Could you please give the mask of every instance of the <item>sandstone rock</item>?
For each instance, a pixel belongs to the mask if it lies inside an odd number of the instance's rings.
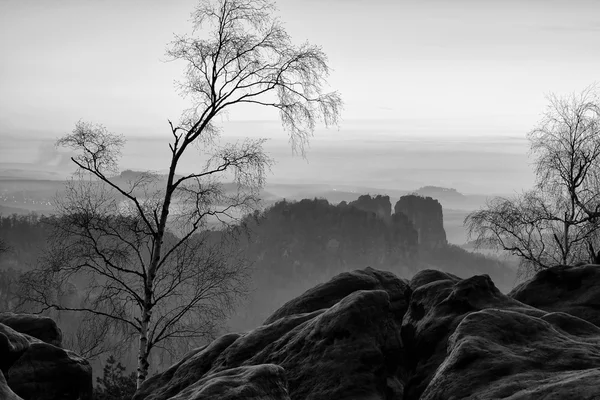
[[[368,268],[339,275],[328,282],[317,286],[281,307],[261,326],[247,333],[225,335],[206,346],[192,351],[179,363],[147,380],[135,396],[135,400],[259,399],[425,400],[491,399],[600,399],[600,327],[581,318],[562,312],[550,312],[527,305],[501,293],[486,274],[464,279],[441,271],[429,270],[418,272],[409,283],[388,273]],[[597,272],[585,266],[553,269],[545,282],[554,282],[555,297],[552,307],[557,308],[561,297],[571,302],[568,309],[589,317],[595,305],[595,285],[586,282]],[[534,296],[532,283],[538,276],[515,292],[521,294],[531,292],[528,298],[543,302],[543,295]]]
[[[9,368],[26,350],[30,346],[30,341],[28,337],[3,324],[0,324],[0,371],[6,374]]]
[[[8,326],[17,331],[31,336],[58,347],[62,347],[62,333],[55,321],[48,317],[28,314],[18,314],[6,312],[7,313],[0,313],[0,323]]]
[[[470,314],[463,319],[448,342],[448,356],[438,370],[421,398],[425,400],[468,399],[488,400],[506,398],[517,400],[536,399],[600,399],[600,328],[567,314],[549,314],[540,318],[513,311],[488,309]]]
[[[284,370],[279,366],[271,364],[264,365],[248,366],[230,369],[215,373],[201,379],[169,400],[211,400],[215,399],[226,400],[289,400],[290,398],[287,392],[287,385]]]
[[[406,385],[405,399],[411,400],[418,399],[429,383],[436,370],[445,359],[448,338],[466,315],[488,308],[497,308],[518,311],[540,317],[547,313],[523,304],[502,294],[487,275],[481,275],[458,281],[450,275],[437,272],[423,272],[413,282],[416,287],[412,295],[409,306],[402,325],[402,337],[406,353],[409,378]]]
[[[328,308],[332,306],[353,292],[360,290],[383,290],[387,292],[390,298],[392,308],[400,322],[407,309],[411,291],[406,280],[401,279],[389,272],[376,270],[368,267],[365,269],[342,273],[334,277],[329,281],[310,289],[300,296],[286,303],[266,320],[264,324],[269,324],[285,316],[305,313]]]
[[[348,205],[366,211],[375,213],[378,217],[385,221],[389,221],[391,218],[391,204],[389,196],[385,195],[386,196],[379,195],[372,197],[369,195],[361,195],[358,199],[349,203]]]
[[[0,399],[5,400],[23,400],[22,398],[18,396],[12,391],[8,385],[2,372],[1,370],[0,372]]]
[[[398,368],[398,360],[402,358],[402,347],[388,293],[382,290],[354,292],[329,309],[298,325],[279,338],[253,354],[246,353],[247,359],[231,354],[235,349],[235,343],[222,354],[216,362],[219,370],[245,365],[254,365],[271,363],[283,366],[289,383],[289,391],[291,399],[366,398],[384,398],[392,392],[401,390],[402,384],[397,380]]]
[[[428,269],[417,272],[412,278],[409,283],[410,288],[414,291],[420,287],[432,282],[444,280],[449,280],[455,283],[461,281],[461,278],[449,273],[437,270]]]
[[[511,297],[521,302],[549,312],[565,312],[583,319],[600,326],[600,265],[584,265],[582,266],[560,266],[549,268],[538,273],[531,279],[519,285],[509,293]]]
[[[401,213],[407,216],[414,226],[418,233],[418,243],[421,248],[426,250],[443,247],[447,244],[446,234],[443,225],[443,213],[441,204],[436,200],[430,197],[423,197],[416,195],[401,196],[399,201],[395,204],[394,213]]]
[[[36,342],[30,344],[26,351],[10,366],[7,376],[8,384],[14,392],[25,399],[48,400],[87,400],[92,398],[92,370],[90,364],[84,359],[72,352],[43,342]]]
[[[160,399],[167,399],[176,395],[186,388],[190,387],[203,377],[211,368],[214,361],[221,353],[225,349],[239,338],[240,334],[227,334],[215,340],[208,345],[194,350],[186,355],[181,361],[163,372],[152,376],[145,381],[142,386],[135,394],[134,400],[141,399],[151,400]]]
[[[276,388],[271,398],[285,398],[283,382],[287,381],[287,391],[291,399],[373,399],[402,398],[403,383],[398,379],[402,348],[396,316],[390,301],[390,294],[384,290],[359,290],[345,295],[336,290],[323,292],[330,295],[322,304],[311,296],[293,306],[289,306],[269,323],[238,337],[234,336],[222,337],[205,348],[192,352],[181,362],[145,382],[135,396],[135,400],[165,400],[171,398],[190,400],[210,387],[212,398],[225,398],[233,387],[247,388],[249,398],[264,387]],[[408,287],[403,281],[388,282],[386,273],[376,280],[376,270],[366,274],[366,281],[375,286],[390,285],[390,289]],[[253,380],[264,383],[248,383]],[[322,308],[326,304],[330,304],[329,308]],[[353,282],[352,277],[345,276]]]

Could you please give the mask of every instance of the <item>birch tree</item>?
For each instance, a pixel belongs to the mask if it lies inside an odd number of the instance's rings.
[[[532,190],[510,199],[496,198],[490,201],[485,208],[469,214],[465,220],[470,236],[475,237],[477,245],[484,245],[509,252],[520,257],[523,266],[533,272],[559,264],[567,265],[582,262],[600,263],[600,99],[598,95],[598,87],[593,85],[578,94],[562,97],[549,95],[549,104],[540,122],[528,135],[530,154],[533,158],[536,183]]]
[[[326,54],[317,46],[307,44],[295,45],[276,16],[274,3],[267,0],[202,0],[193,14],[194,32],[193,36],[177,36],[167,52],[171,59],[186,62],[185,77],[177,87],[193,106],[184,112],[179,123],[168,122],[170,141],[168,148],[169,160],[166,176],[148,172],[135,175],[126,181],[118,176],[118,162],[126,137],[109,132],[101,125],[80,121],[72,132],[58,140],[58,145],[76,152],[72,159],[79,170],[58,202],[57,216],[52,219],[54,231],[45,262],[23,282],[28,301],[44,309],[70,310],[93,314],[111,322],[115,329],[132,333],[138,340],[137,386],[147,378],[151,351],[171,340],[180,341],[209,334],[215,321],[225,316],[245,289],[247,264],[224,238],[234,237],[240,216],[256,207],[271,161],[263,151],[263,140],[247,140],[233,144],[220,145],[218,117],[232,108],[242,104],[271,108],[278,113],[295,152],[304,153],[304,147],[319,122],[328,126],[337,124],[342,103],[338,92],[327,92],[328,64]],[[201,149],[204,167],[184,174],[178,168],[183,155]],[[80,305],[59,302],[68,286],[74,283],[88,292]],[[208,219],[220,224],[220,232],[208,230]]]

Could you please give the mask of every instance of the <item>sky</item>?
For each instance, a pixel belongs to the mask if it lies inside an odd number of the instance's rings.
[[[259,135],[273,138],[272,149],[283,166],[274,173],[280,181],[291,170],[306,180],[339,157],[356,157],[356,143],[370,143],[367,164],[406,164],[406,157],[417,163],[429,157],[438,170],[451,169],[465,160],[463,146],[480,143],[483,147],[471,150],[468,157],[485,155],[498,160],[497,168],[508,167],[502,156],[519,153],[515,176],[522,178],[516,188],[529,184],[525,134],[534,127],[547,103],[545,96],[550,93],[564,94],[580,90],[600,79],[600,0],[395,0],[278,0],[279,15],[296,44],[306,41],[321,45],[333,70],[329,80],[330,87],[340,92],[345,104],[339,129],[316,132],[307,160],[288,160],[291,155],[274,110],[246,106],[231,111],[223,121],[225,135]],[[78,119],[98,122],[131,138],[163,138],[169,134],[167,119],[176,120],[188,103],[174,90],[174,80],[179,79],[184,65],[166,61],[165,49],[175,34],[190,32],[190,13],[198,2],[191,0],[52,0],[0,0],[0,141],[0,162],[40,161],[40,153],[52,152],[46,143],[71,130]],[[401,143],[416,141],[425,146],[426,155],[406,155],[407,147]],[[466,176],[456,173],[438,181],[439,185],[464,181]],[[470,188],[491,191],[491,183]],[[304,174],[295,170],[309,164],[321,167],[308,167]],[[409,170],[399,169],[392,174],[412,174]],[[138,149],[130,149],[129,165]],[[435,151],[448,152],[442,159]],[[441,149],[429,151],[436,143]]]

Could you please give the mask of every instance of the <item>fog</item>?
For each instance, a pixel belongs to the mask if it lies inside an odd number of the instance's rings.
[[[290,144],[277,122],[223,122],[221,144],[243,139],[243,135],[268,138],[264,148],[276,163],[267,177],[267,183],[340,185],[367,187],[394,190],[412,190],[427,185],[450,187],[464,193],[481,194],[510,194],[531,187],[533,176],[527,155],[528,145],[525,137],[528,127],[523,126],[523,132],[515,132],[517,128],[503,130],[497,129],[480,135],[472,128],[466,127],[463,133],[444,130],[443,121],[437,124],[425,121],[345,121],[339,129],[318,129],[306,150],[305,157],[292,153]],[[0,148],[0,176],[58,179],[64,178],[73,170],[68,153],[53,147],[53,139],[26,132],[20,135],[8,134]],[[121,157],[121,169],[164,171],[168,161],[168,130],[161,137],[157,134],[151,136],[131,135],[124,131],[127,142]],[[193,171],[206,160],[199,151],[191,151],[182,162],[178,172],[184,173]]]

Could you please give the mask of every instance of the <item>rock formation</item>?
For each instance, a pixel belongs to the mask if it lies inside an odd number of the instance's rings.
[[[341,274],[293,299],[276,311],[260,327],[245,333],[224,335],[207,346],[193,350],[171,368],[148,379],[136,394],[134,400],[250,399],[315,400],[345,399],[416,400],[479,399],[600,399],[600,328],[592,323],[596,317],[593,313],[600,288],[590,281],[600,266],[560,267],[543,272],[517,288],[510,296],[502,294],[486,274],[463,279],[451,274],[433,270],[421,271],[409,282],[398,278],[393,274],[369,268]],[[550,295],[547,300],[539,293],[547,289]]]
[[[92,400],[92,370],[90,364],[85,359],[70,351],[62,348],[62,335],[55,322],[50,318],[33,315],[2,313],[0,319],[0,399],[49,400]]]
[[[509,296],[521,302],[549,312],[564,312],[588,321],[600,327],[600,268],[595,265],[583,265],[574,267],[564,266],[558,266],[541,271],[532,279],[521,284],[510,292]]]
[[[0,324],[3,324],[21,333],[29,335],[42,341],[61,348],[62,338],[62,333],[55,321],[48,317],[38,315],[20,314],[6,312],[4,313],[0,313]]]
[[[369,269],[346,274],[314,289],[285,305],[257,329],[241,335],[227,335],[218,339],[210,345],[192,352],[182,362],[147,380],[135,396],[133,400],[156,400],[172,398],[185,399],[195,398],[182,395],[182,391],[202,380],[210,382],[210,377],[228,370],[251,366],[273,369],[270,364],[282,366],[287,382],[287,393],[291,399],[366,399],[393,398],[403,395],[398,360],[403,358],[398,320],[407,308],[408,284],[390,274]],[[323,295],[322,303],[318,303],[319,295]]]
[[[0,399],[5,400],[23,400],[22,398],[18,396],[12,391],[8,385],[2,372],[0,370]]]
[[[379,195],[372,197],[369,195],[361,195],[358,199],[347,204],[362,210],[375,213],[378,217],[385,221],[390,221],[391,217],[391,204],[389,196],[385,195],[386,196]]]
[[[436,249],[447,245],[446,235],[443,224],[443,214],[441,204],[436,200],[430,197],[423,197],[416,195],[408,195],[400,198],[394,207],[394,212],[406,215],[413,225],[418,233],[418,243],[420,248],[424,250]]]

